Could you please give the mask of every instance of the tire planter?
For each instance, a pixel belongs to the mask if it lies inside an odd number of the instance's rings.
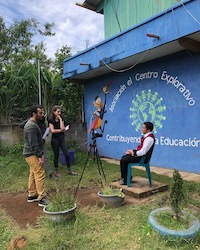
[[[74,207],[70,209],[62,211],[57,212],[53,212],[47,211],[48,206],[44,207],[43,210],[43,212],[47,215],[45,216],[55,222],[61,222],[73,219],[75,216],[76,203],[75,205],[74,203]]]
[[[125,195],[126,194],[122,193],[122,196],[119,197],[117,194],[107,195],[102,194],[101,190],[100,192],[99,190],[98,195],[99,197],[101,202],[104,203],[107,208],[115,208],[119,207],[123,204]]]
[[[191,224],[189,228],[184,230],[174,230],[166,228],[165,227],[158,224],[155,217],[158,214],[167,211],[172,211],[172,209],[168,207],[165,208],[160,208],[152,211],[149,216],[148,219],[148,223],[152,225],[152,227],[162,235],[170,236],[178,238],[177,237],[191,238],[195,236],[196,234],[200,229],[200,221],[196,217],[189,213],[184,211],[181,212],[189,217],[191,221]]]

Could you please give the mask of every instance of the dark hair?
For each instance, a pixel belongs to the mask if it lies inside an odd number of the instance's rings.
[[[151,131],[153,131],[154,127],[153,123],[149,122],[145,122],[142,124],[146,125],[146,128]]]
[[[54,105],[56,106],[53,106],[50,117],[51,120],[55,120],[55,116],[54,112],[58,109],[60,109],[62,108],[58,105]]]
[[[30,117],[34,116],[33,115],[33,113],[37,113],[37,109],[43,109],[42,105],[35,105],[31,107],[30,110]]]

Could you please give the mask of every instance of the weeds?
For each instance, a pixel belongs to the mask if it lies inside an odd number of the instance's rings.
[[[197,234],[195,238],[186,240],[162,237],[147,224],[148,214],[160,204],[164,205],[169,203],[168,192],[153,195],[150,200],[142,204],[126,205],[119,208],[110,209],[100,208],[96,206],[90,207],[83,207],[77,206],[76,213],[76,220],[63,224],[56,224],[48,220],[45,216],[41,216],[36,227],[29,226],[25,229],[18,228],[10,217],[4,213],[3,207],[0,210],[0,249],[6,250],[9,241],[17,235],[24,235],[27,240],[26,250],[49,250],[53,249],[88,250],[110,250],[114,249],[145,250],[172,250],[177,249],[181,250],[200,249],[200,233]],[[21,149],[17,146],[16,150],[7,152],[5,157],[0,156],[0,186],[1,192],[8,193],[26,192],[29,169],[22,155]],[[99,177],[97,167],[93,161],[89,161],[89,163],[85,170],[83,178],[81,182],[80,188],[98,186]],[[197,207],[200,207],[200,200],[195,198],[200,196],[200,183],[184,182],[185,187],[190,204]],[[77,178],[71,178],[64,173],[64,168],[60,166],[61,171],[63,174],[61,179],[56,182],[60,191],[75,190],[78,181]],[[102,161],[108,183],[119,177],[119,166]],[[75,158],[76,163],[74,167],[81,174],[87,155],[76,151]],[[171,178],[152,174],[153,180],[165,183],[170,183]],[[48,194],[55,192],[55,188],[53,185],[52,180],[46,179],[46,188]],[[145,171],[134,169],[133,176],[146,176]],[[49,150],[51,164],[53,160],[53,153]],[[199,211],[197,208],[196,217]]]

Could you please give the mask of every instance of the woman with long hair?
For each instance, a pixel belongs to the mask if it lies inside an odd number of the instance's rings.
[[[66,160],[67,170],[68,175],[77,175],[77,173],[73,172],[71,169],[70,159],[68,151],[68,148],[65,139],[65,128],[63,120],[61,116],[61,107],[57,105],[55,105],[52,109],[52,110],[49,121],[49,127],[52,134],[51,144],[54,154],[54,165],[56,172],[55,176],[60,179],[61,175],[58,168],[58,164],[59,152],[61,148]]]

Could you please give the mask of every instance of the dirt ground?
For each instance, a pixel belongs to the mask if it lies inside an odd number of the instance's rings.
[[[5,210],[7,215],[11,217],[21,228],[25,228],[29,225],[34,226],[36,225],[37,219],[39,216],[43,214],[42,207],[38,206],[37,202],[29,203],[27,202],[27,198],[26,193],[21,193],[16,195],[8,194],[2,194],[1,192],[0,197],[0,207],[4,209]],[[81,206],[85,207],[86,206],[102,206],[102,205],[97,194],[99,190],[98,188],[96,189],[92,188],[94,189],[80,189],[77,194],[77,207]],[[143,199],[139,200],[132,197],[125,195],[124,205],[136,204],[145,202],[148,199]]]

